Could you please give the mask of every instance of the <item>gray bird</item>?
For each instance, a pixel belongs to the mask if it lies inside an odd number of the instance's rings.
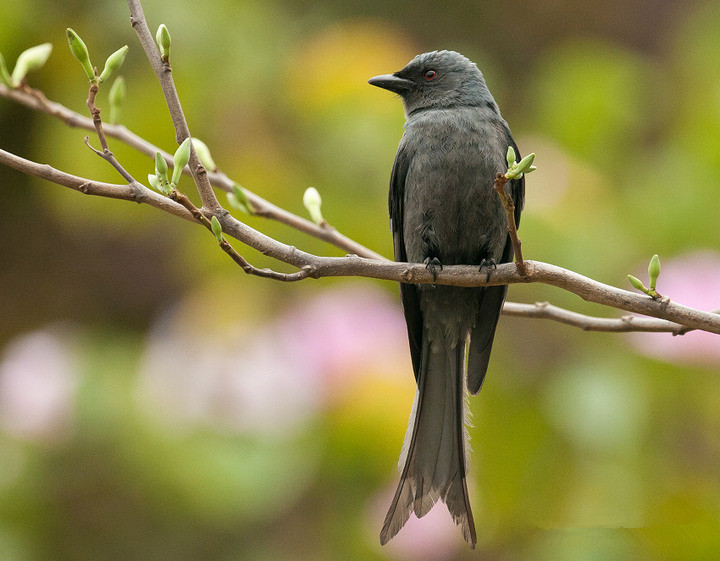
[[[506,153],[509,145],[520,155],[510,131],[477,66],[461,54],[451,51],[436,51],[419,55],[400,71],[371,78],[368,83],[401,95],[407,119],[391,173],[389,206],[396,261],[421,262],[436,273],[443,265],[474,264],[481,268],[512,261],[513,249],[508,235],[506,215],[493,185],[497,173],[507,171]],[[508,287],[502,286],[480,288],[404,284],[400,287],[417,390],[399,462],[401,477],[379,537],[384,545],[404,526],[411,512],[422,518],[439,499],[444,502],[467,542],[476,545],[476,533],[467,490],[468,443],[466,395],[479,393],[485,377],[496,326]],[[518,223],[524,199],[524,179],[506,183],[515,204],[515,219]]]

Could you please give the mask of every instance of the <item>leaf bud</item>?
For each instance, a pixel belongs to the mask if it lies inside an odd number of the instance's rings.
[[[508,166],[508,167],[512,167],[514,163],[515,165],[516,159],[516,154],[514,149],[513,146],[508,146],[508,148],[506,158]]]
[[[648,269],[649,278],[650,290],[655,290],[657,281],[661,270],[659,256],[656,254],[651,258]]]
[[[521,175],[529,172],[531,168],[535,158],[535,154],[531,153],[523,158],[517,165],[516,173]]]
[[[168,61],[170,53],[171,39],[168,29],[165,24],[160,24],[156,33],[156,41],[160,51],[161,57],[163,61]]]
[[[187,164],[189,160],[191,147],[191,140],[189,136],[183,141],[174,154],[174,167],[171,181],[173,185],[177,185],[182,174],[183,169]]]
[[[200,161],[207,170],[213,171],[217,171],[217,166],[214,161],[212,157],[209,149],[207,145],[202,141],[196,138],[192,138],[192,143],[195,149],[197,155]]]
[[[212,216],[211,223],[211,229],[216,238],[219,244],[223,242],[222,228],[220,223],[216,216]]]
[[[312,221],[319,225],[323,224],[325,222],[321,212],[322,199],[316,188],[312,187],[308,187],[303,196],[303,203],[310,215]]]
[[[155,168],[157,176],[160,181],[164,183],[169,183],[168,176],[169,169],[166,161],[162,154],[156,151],[155,162]]]
[[[126,89],[124,80],[122,76],[119,76],[113,83],[110,89],[109,94],[110,109],[109,114],[109,122],[115,124],[119,122],[120,114],[122,105],[126,96]]]
[[[52,50],[52,43],[45,43],[30,48],[22,52],[19,56],[12,74],[10,82],[11,87],[16,88],[19,86],[29,71],[42,67],[46,62]]]
[[[227,195],[228,200],[231,206],[240,210],[246,214],[253,215],[254,211],[252,205],[248,199],[242,187],[235,183],[233,186],[232,192]]]
[[[648,290],[640,280],[636,277],[632,275],[628,274],[628,279],[631,285],[638,290],[642,291],[643,292],[647,294]]]
[[[85,44],[78,34],[72,28],[67,28],[66,33],[69,46],[72,53],[81,64],[89,80],[94,80],[95,76],[93,68],[89,58],[88,50]]]
[[[102,82],[108,79],[112,73],[118,70],[122,65],[129,49],[128,45],[125,45],[110,55],[106,61],[102,72],[99,77],[99,81]]]

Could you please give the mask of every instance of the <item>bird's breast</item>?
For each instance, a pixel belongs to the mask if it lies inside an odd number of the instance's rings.
[[[406,140],[414,154],[406,176],[404,229],[406,250],[409,260],[422,262],[429,256],[428,238],[437,242],[438,257],[443,264],[478,264],[484,259],[500,260],[507,233],[507,222],[499,198],[492,188],[497,173],[505,170],[504,154],[507,149],[504,131],[491,119],[484,118],[476,112],[461,113],[449,111],[430,111],[406,125]]]

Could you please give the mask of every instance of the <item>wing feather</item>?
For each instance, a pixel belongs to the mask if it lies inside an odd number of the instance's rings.
[[[480,390],[484,381],[487,370],[497,323],[507,292],[507,286],[488,287],[484,290],[476,318],[475,326],[472,330],[468,355],[468,361],[467,382],[469,391],[473,394],[477,394]],[[525,190],[524,177],[510,182],[510,191],[515,207],[514,215],[516,226],[519,226],[520,217],[524,204]],[[513,249],[509,234],[501,258],[500,263],[510,262],[513,258]],[[506,126],[506,135],[507,145],[512,146],[519,161],[520,152],[508,128]]]
[[[404,234],[403,230],[404,218],[405,184],[412,157],[412,153],[408,146],[403,135],[392,169],[389,193],[389,210],[393,239],[395,260],[399,262],[406,262],[407,258]],[[411,284],[400,283],[401,298],[407,327],[413,368],[417,382],[421,363],[423,320],[422,313],[420,308],[418,290],[416,286]]]

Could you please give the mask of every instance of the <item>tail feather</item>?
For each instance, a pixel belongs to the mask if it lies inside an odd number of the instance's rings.
[[[456,524],[461,526],[464,539],[474,547],[476,536],[466,483],[466,420],[465,353],[462,343],[452,347],[441,345],[434,347],[426,340],[423,345],[418,387],[400,461],[403,466],[399,483],[381,532],[381,543],[385,544],[403,527],[412,511],[419,518],[426,514],[439,499],[445,503]]]

